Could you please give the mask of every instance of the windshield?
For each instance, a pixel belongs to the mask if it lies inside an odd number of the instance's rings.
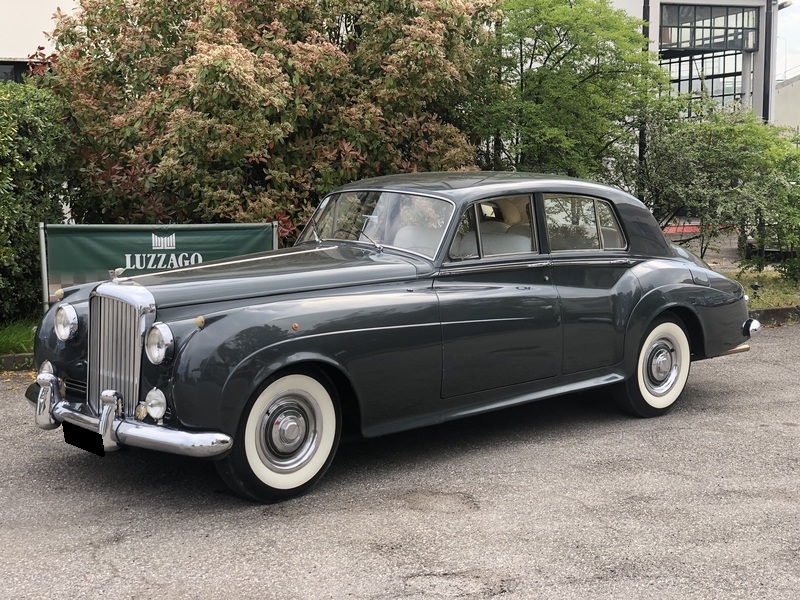
[[[395,247],[433,258],[440,245],[454,209],[451,203],[441,199],[396,192],[357,191],[331,195],[319,207],[297,243],[316,241],[315,234],[321,240],[352,240],[374,245]]]

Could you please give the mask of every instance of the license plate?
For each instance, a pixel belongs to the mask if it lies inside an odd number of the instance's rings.
[[[104,446],[102,437],[98,432],[91,431],[65,421],[63,424],[63,429],[65,442],[69,444],[97,455],[103,457],[105,456]]]

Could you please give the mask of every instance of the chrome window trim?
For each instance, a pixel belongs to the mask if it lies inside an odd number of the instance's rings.
[[[429,192],[420,193],[403,188],[383,188],[379,189],[361,188],[353,188],[329,194],[322,199],[317,210],[334,196],[344,193],[356,193],[369,192],[382,194],[387,193],[404,194],[444,201],[451,205],[452,209],[447,222],[442,228],[442,233],[433,256],[429,256],[401,247],[388,244],[377,244],[382,248],[389,248],[418,256],[432,262],[437,259],[452,227],[458,206],[456,202],[445,196]],[[344,242],[356,244],[375,249],[376,245],[368,241],[343,239],[339,238],[320,238],[324,242]],[[310,225],[314,215],[303,229],[298,239],[302,239]],[[306,243],[314,240],[304,240],[299,243]],[[334,210],[338,210],[338,203]]]
[[[541,260],[543,261],[533,263],[525,261],[514,263],[490,264],[481,263],[481,264],[462,265],[458,263],[448,263],[444,264],[438,275],[444,277],[466,274],[503,271],[510,270],[543,268],[551,266],[552,263],[548,260]]]
[[[644,259],[623,258],[617,259],[612,259],[600,258],[596,260],[585,260],[581,259],[573,260],[553,260],[551,263],[552,266],[581,266],[585,267],[594,266],[631,266],[644,261]]]

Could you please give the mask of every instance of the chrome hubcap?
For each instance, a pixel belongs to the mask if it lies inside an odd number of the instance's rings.
[[[651,371],[653,379],[657,381],[662,381],[666,379],[672,367],[672,357],[669,351],[665,348],[661,348],[653,353],[651,364]]]
[[[681,353],[679,344],[672,336],[666,335],[655,340],[646,351],[645,359],[642,366],[644,383],[648,391],[655,396],[662,396],[668,393],[679,379],[681,359]]]
[[[298,410],[291,408],[281,412],[273,418],[269,441],[277,453],[284,454],[289,454],[295,451],[301,444],[304,438],[307,429],[305,416]]]
[[[259,456],[264,464],[273,471],[284,473],[292,472],[301,468],[313,457],[319,445],[320,434],[317,416],[320,411],[315,399],[301,391],[297,391],[277,397],[265,410],[261,418],[258,433],[257,448]]]

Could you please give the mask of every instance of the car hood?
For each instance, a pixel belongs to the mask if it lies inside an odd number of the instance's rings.
[[[432,265],[424,259],[346,244],[313,246],[309,245],[215,261],[174,270],[119,279],[120,282],[134,282],[146,287],[153,296],[158,307],[163,308],[258,297],[294,292],[394,281],[411,280],[432,270]]]

